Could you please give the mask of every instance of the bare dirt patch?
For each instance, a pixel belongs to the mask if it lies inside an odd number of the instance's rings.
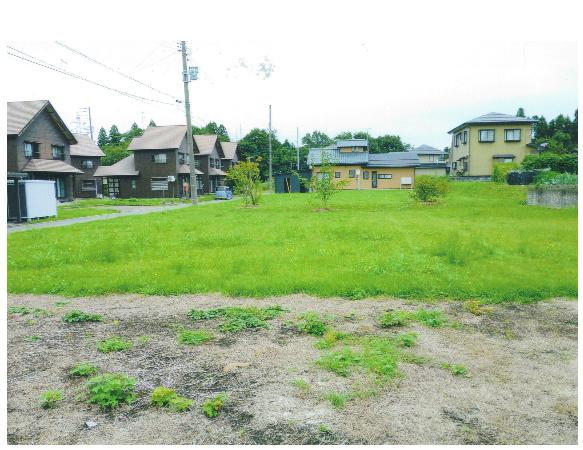
[[[313,347],[318,338],[292,331],[285,324],[307,310],[334,317],[333,328],[356,335],[389,335],[395,331],[378,328],[378,315],[390,309],[416,310],[420,304],[395,300],[366,300],[318,299],[300,295],[262,300],[203,296],[156,297],[122,296],[70,299],[48,296],[9,296],[8,305],[49,309],[51,316],[8,315],[8,439],[13,444],[351,444],[575,444],[577,440],[577,302],[560,300],[527,304],[494,305],[492,313],[475,316],[454,301],[424,306],[443,310],[463,327],[428,328],[414,322],[400,331],[413,331],[419,334],[414,354],[427,358],[425,362],[399,364],[401,376],[382,386],[360,371],[343,378],[316,365],[314,361],[327,351]],[[137,378],[137,401],[107,413],[76,398],[84,383],[67,375],[69,368],[82,360],[94,363],[101,372],[122,372]],[[265,306],[278,304],[289,311],[270,321],[270,328],[232,334],[219,332],[215,320],[193,322],[187,315],[189,310],[233,306]],[[176,413],[149,405],[150,392],[159,385],[174,388],[179,395],[195,400],[192,411]],[[199,346],[178,345],[175,331],[181,327],[212,330],[217,339]],[[199,410],[204,400],[220,392],[229,394],[225,408],[216,419],[208,419]],[[329,392],[349,392],[355,386],[376,391],[375,395],[352,398],[341,408],[335,408],[325,397]],[[131,350],[104,354],[97,351],[96,342],[115,336],[134,340]],[[73,308],[104,316],[103,322],[66,324],[60,318]],[[53,410],[40,409],[39,394],[48,389],[62,389],[65,399]],[[444,362],[463,364],[469,371],[470,377],[456,377],[439,365]],[[98,426],[87,428],[86,421],[95,421]]]

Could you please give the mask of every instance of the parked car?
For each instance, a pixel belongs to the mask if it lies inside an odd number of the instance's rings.
[[[233,198],[233,194],[231,190],[228,186],[218,186],[216,189],[215,195],[215,199],[218,200],[222,199],[229,200]]]

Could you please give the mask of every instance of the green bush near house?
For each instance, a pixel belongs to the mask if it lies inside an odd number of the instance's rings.
[[[420,175],[415,178],[415,185],[412,197],[419,202],[428,203],[436,202],[438,199],[447,195],[449,188],[449,183],[447,177]]]
[[[578,172],[578,154],[560,154],[548,152],[544,152],[538,155],[529,155],[525,157],[522,163],[522,168],[526,170],[547,169],[555,172],[577,174]]]
[[[517,169],[521,166],[519,164],[511,162],[507,163],[497,163],[493,165],[492,181],[499,183],[506,183],[508,173],[513,170]]]

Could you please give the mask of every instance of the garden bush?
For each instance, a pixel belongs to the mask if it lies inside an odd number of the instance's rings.
[[[412,197],[419,202],[427,203],[436,201],[447,194],[449,188],[448,181],[446,177],[423,175],[421,175],[417,177],[416,176],[414,192],[412,193]]]
[[[529,155],[525,157],[522,163],[522,168],[526,170],[549,169],[556,172],[578,174],[578,158],[577,154],[559,154],[548,152],[544,152],[539,155]]]
[[[499,183],[505,183],[507,180],[508,173],[513,170],[518,169],[520,166],[516,163],[510,162],[508,163],[498,163],[494,164],[492,176],[492,181]]]
[[[89,392],[89,402],[98,405],[104,409],[112,409],[118,407],[120,403],[131,403],[135,398],[134,390],[136,383],[136,379],[123,374],[108,373],[91,378],[86,385]]]
[[[534,184],[538,187],[546,185],[578,185],[578,175],[569,173],[560,173],[552,171],[541,171],[534,177]]]
[[[325,334],[326,328],[326,324],[323,318],[321,318],[319,314],[315,312],[307,312],[299,315],[299,321],[297,324],[297,330],[300,332],[312,335],[313,336],[321,336]]]

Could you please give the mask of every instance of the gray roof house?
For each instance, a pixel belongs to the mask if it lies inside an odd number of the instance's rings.
[[[524,124],[535,123],[536,120],[524,117],[519,117],[511,115],[500,113],[495,112],[491,112],[484,115],[475,118],[465,122],[452,129],[447,133],[453,133],[460,129],[465,127],[468,125],[493,124]]]
[[[429,145],[423,144],[413,149],[410,153],[416,154],[419,160],[419,165],[416,171],[416,175],[422,175],[445,176],[447,172],[447,164],[445,160],[445,152]]]

